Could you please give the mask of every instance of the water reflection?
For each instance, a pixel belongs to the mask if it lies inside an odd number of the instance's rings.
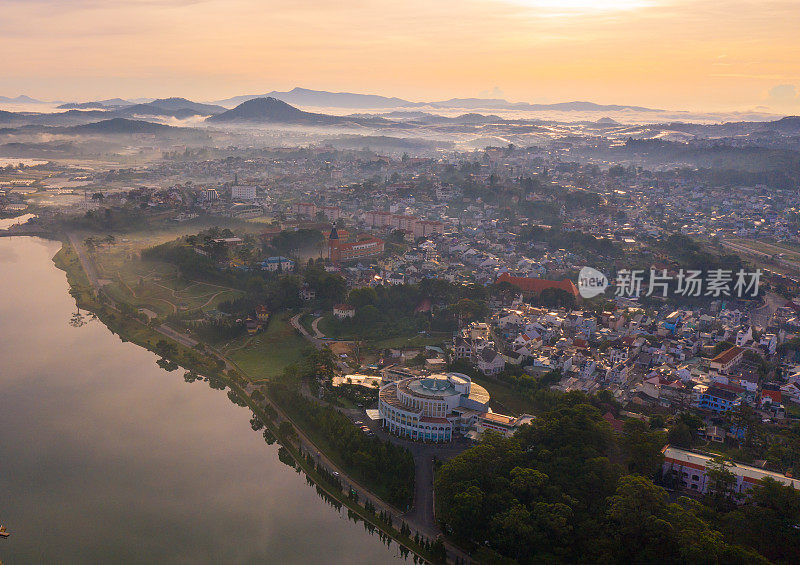
[[[5,230],[13,226],[23,224],[36,217],[34,214],[24,214],[16,217],[0,219],[0,231]]]
[[[279,462],[279,446],[250,429],[250,412],[231,403],[227,396],[198,383],[188,387],[179,373],[159,369],[154,354],[122,340],[84,312],[77,324],[74,300],[68,295],[65,277],[50,261],[59,244],[32,238],[0,238],[0,313],[0,520],[13,535],[0,543],[0,561],[8,565],[18,563],[381,563],[401,559],[403,555],[348,519],[345,511],[321,503],[315,486],[309,488],[304,475]]]

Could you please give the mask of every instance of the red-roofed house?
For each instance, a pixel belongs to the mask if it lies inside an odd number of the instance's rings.
[[[551,288],[562,290],[577,298],[579,297],[578,289],[573,282],[568,279],[564,279],[560,281],[553,281],[544,279],[525,277],[516,277],[512,276],[507,273],[503,273],[497,278],[496,282],[507,282],[528,294],[538,295],[545,290]]]

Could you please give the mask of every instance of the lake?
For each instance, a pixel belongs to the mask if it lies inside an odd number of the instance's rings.
[[[64,275],[50,261],[61,245],[34,237],[0,237],[0,521],[13,535],[0,541],[0,561],[6,565],[21,563],[310,563],[343,564],[401,562],[397,544],[389,547],[321,499],[303,476],[278,460],[278,444],[266,445],[261,433],[250,430],[250,411],[232,404],[223,391],[211,390],[205,382],[185,383],[182,370],[169,372],[157,367],[155,354],[122,340],[89,315],[78,316]]]

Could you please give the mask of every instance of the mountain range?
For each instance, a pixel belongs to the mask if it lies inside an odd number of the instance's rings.
[[[510,102],[504,99],[464,98],[454,98],[447,100],[427,102],[414,102],[395,97],[391,97],[343,92],[332,92],[306,89],[297,87],[289,91],[273,91],[265,94],[238,96],[214,102],[223,106],[237,105],[252,99],[270,97],[292,104],[316,107],[345,108],[357,109],[414,108],[418,107],[511,110],[545,111],[549,110],[572,111],[614,111],[627,110],[645,112],[655,112],[660,110],[638,106],[618,105],[605,105],[582,101],[565,102],[552,104],[532,104],[524,102]]]
[[[182,129],[160,124],[138,120],[133,120],[122,118],[112,118],[112,119],[75,126],[65,129],[70,132],[81,134],[89,133],[106,134],[117,134],[164,133],[173,130],[177,130]]]
[[[25,104],[34,104],[45,103],[25,95],[21,95],[13,98],[2,96],[0,96],[0,103]]]
[[[220,100],[203,106],[231,108],[247,101],[258,98],[274,98],[290,104],[309,107],[354,109],[429,108],[478,110],[573,111],[622,111],[657,112],[661,110],[639,106],[612,104],[600,104],[584,101],[574,101],[549,104],[536,104],[524,102],[513,102],[498,98],[453,98],[446,100],[423,102],[416,102],[396,97],[346,92],[333,92],[296,87],[288,91],[274,91],[263,94],[243,95]],[[154,103],[168,109],[164,104],[174,100],[186,100],[178,98],[125,100],[118,98],[98,101],[68,102],[60,105],[58,109],[107,109]],[[31,104],[46,103],[27,96],[22,95],[14,98],[0,96],[0,103]],[[195,108],[201,114],[209,115],[221,111]]]

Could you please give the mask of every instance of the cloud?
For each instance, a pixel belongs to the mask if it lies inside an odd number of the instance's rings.
[[[792,84],[781,84],[772,87],[768,92],[767,98],[770,106],[778,107],[782,107],[800,105],[800,96],[796,87]]]
[[[505,97],[503,90],[500,87],[496,86],[491,89],[482,91],[478,94],[480,98],[496,98],[501,99]]]

